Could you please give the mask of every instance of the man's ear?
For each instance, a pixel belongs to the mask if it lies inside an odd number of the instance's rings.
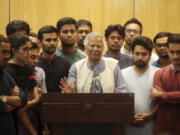
[[[10,49],[12,50],[13,55],[18,51],[14,48]]]

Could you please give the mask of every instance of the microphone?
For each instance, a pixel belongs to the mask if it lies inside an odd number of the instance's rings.
[[[92,79],[92,84],[94,81],[95,89],[95,93],[101,93],[102,91],[101,82],[100,81],[101,77],[99,75],[93,74]]]

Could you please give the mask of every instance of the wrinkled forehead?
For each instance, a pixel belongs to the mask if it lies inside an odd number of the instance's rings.
[[[98,42],[103,44],[103,37],[99,36],[91,36],[93,37],[89,37],[89,43],[91,43]]]

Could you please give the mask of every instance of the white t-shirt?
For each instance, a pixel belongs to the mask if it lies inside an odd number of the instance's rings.
[[[153,82],[153,78],[154,74],[159,68],[151,66],[142,74],[140,75],[135,72],[134,67],[135,66],[131,66],[122,70],[122,74],[124,78],[128,91],[135,94],[134,98],[135,98],[134,102],[135,106],[135,115],[138,114],[147,113],[151,112],[154,107],[155,104],[151,101],[150,96],[149,97],[152,88]],[[151,121],[150,121],[143,126],[141,127],[135,127],[128,124],[125,125],[125,135],[153,135],[154,127],[154,120],[153,120]]]

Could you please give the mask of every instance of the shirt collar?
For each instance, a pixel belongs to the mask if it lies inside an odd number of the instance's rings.
[[[117,60],[119,60],[122,54],[121,55],[121,51],[120,54],[117,56],[113,57],[109,56],[107,52],[103,55],[106,57],[110,57],[113,58]]]
[[[42,58],[42,52],[40,56],[39,56],[38,60],[40,63],[49,64],[49,61]],[[53,59],[52,59],[51,63],[55,60],[57,56],[55,54]]]
[[[103,59],[103,58],[100,60],[101,61],[93,65],[94,66],[93,71],[94,74],[98,75],[105,70],[105,61]],[[88,69],[91,69],[91,65],[92,66],[88,61],[87,65]]]
[[[180,67],[176,69],[175,68],[173,64],[170,65],[170,66],[173,71],[176,72],[180,72]]]
[[[129,56],[132,56],[132,51],[129,51],[125,49],[124,44],[121,49],[121,52]]]

